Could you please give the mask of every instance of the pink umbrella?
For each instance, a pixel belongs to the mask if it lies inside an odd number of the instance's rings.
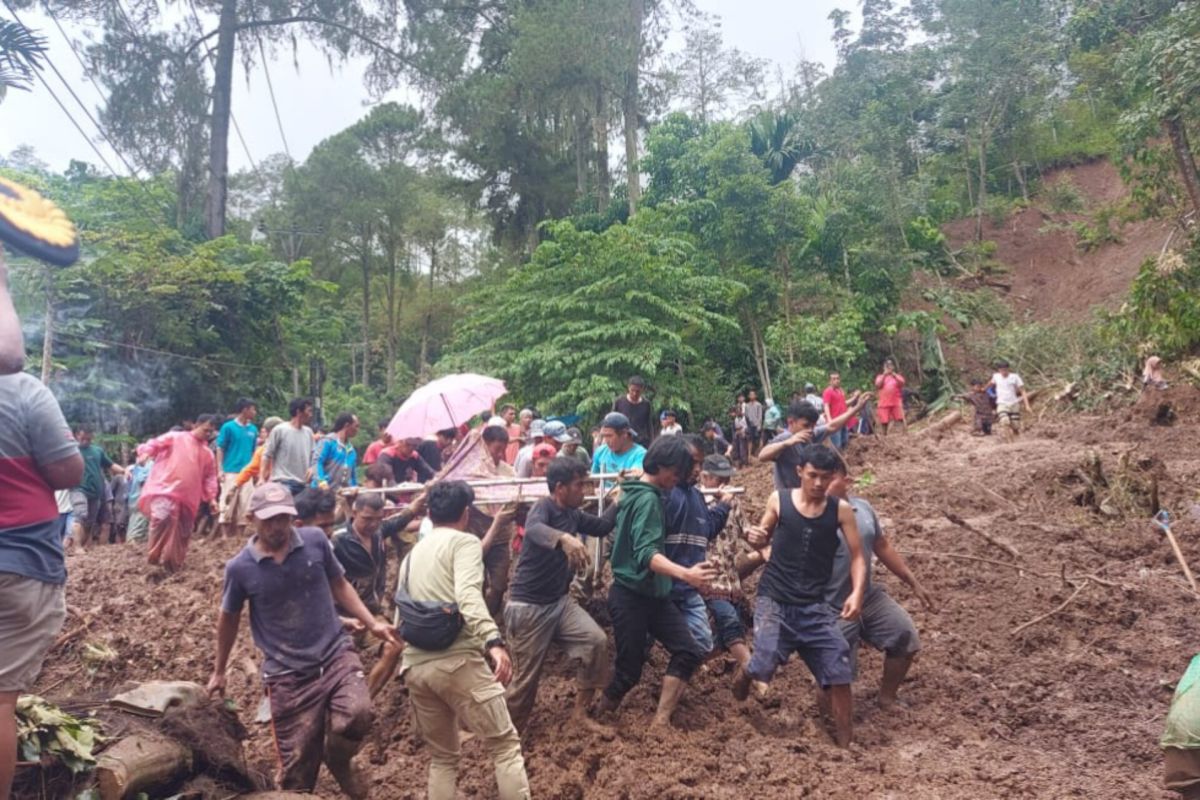
[[[457,427],[478,413],[490,409],[498,398],[506,394],[505,384],[498,379],[471,373],[463,373],[442,377],[416,389],[402,405],[389,424],[387,430],[396,439],[422,437],[440,430]]]

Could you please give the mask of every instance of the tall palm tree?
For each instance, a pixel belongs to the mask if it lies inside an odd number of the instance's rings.
[[[771,173],[771,183],[776,184],[788,179],[798,164],[815,153],[817,144],[801,130],[799,118],[791,112],[766,110],[761,112],[749,121],[748,128],[751,139],[751,151],[760,158]]]
[[[0,20],[0,101],[9,88],[27,90],[35,71],[41,69],[41,65],[46,48],[46,40],[19,23],[7,20]]]

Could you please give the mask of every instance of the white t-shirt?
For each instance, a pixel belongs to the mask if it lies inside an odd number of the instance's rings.
[[[662,426],[660,430],[660,435],[666,436],[669,435],[681,435],[683,432],[682,426],[677,422],[675,424],[668,426]]]
[[[1006,378],[999,373],[994,374],[992,379],[996,389],[996,399],[997,405],[1016,405],[1019,401],[1019,390],[1024,388],[1024,382],[1017,373],[1011,372]]]

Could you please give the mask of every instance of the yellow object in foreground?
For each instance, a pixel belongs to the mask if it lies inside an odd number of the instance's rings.
[[[76,261],[79,253],[76,227],[61,208],[34,190],[0,177],[0,240],[32,256],[64,267]]]

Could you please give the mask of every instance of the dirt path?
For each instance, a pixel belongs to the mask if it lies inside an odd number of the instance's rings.
[[[1161,502],[1176,513],[1185,553],[1200,566],[1199,523],[1188,515],[1200,466],[1194,394],[1173,394],[1181,417],[1173,428],[1151,427],[1146,407],[1097,418],[1044,421],[1017,443],[970,438],[962,426],[938,443],[917,436],[855,444],[850,460],[891,535],[941,603],[937,612],[926,611],[894,577],[876,574],[914,615],[926,648],[901,694],[908,707],[884,715],[875,704],[881,658],[865,652],[856,696],[856,744],[848,751],[836,750],[816,723],[808,671],[796,660],[781,670],[769,704],[733,702],[720,658],[695,680],[677,716],[679,730],[662,739],[646,731],[664,661],[660,653],[621,711],[618,737],[607,743],[564,726],[573,689],[567,664],[552,663],[528,732],[527,761],[535,798],[678,798],[817,797],[926,798],[1163,797],[1158,737],[1174,683],[1199,645],[1194,623],[1196,607],[1160,534],[1136,516],[1104,517],[1073,502],[1079,483],[1069,475],[1095,450],[1111,478],[1122,453],[1161,459]],[[221,584],[221,565],[238,543],[199,541],[181,576],[168,577],[145,566],[137,547],[105,548],[71,559],[70,603],[94,618],[86,633],[54,651],[38,687],[57,700],[133,679],[184,678],[205,682],[212,657],[211,629]],[[375,741],[367,750],[377,798],[423,798],[428,755],[414,738],[401,685],[393,684],[381,697]],[[231,691],[248,723],[259,698],[253,653],[245,630],[231,673]],[[465,744],[459,794],[468,797],[494,797],[492,772],[477,741]],[[946,511],[1014,546],[1025,571],[980,561],[945,556],[950,553],[1010,563],[1011,556],[944,517]],[[105,641],[119,653],[119,661],[89,674],[78,652],[87,641]],[[1063,611],[1013,636],[1010,630],[1062,604],[1081,583],[1063,584],[1063,570],[1070,578],[1097,574]],[[265,767],[270,759],[269,730],[251,723],[250,757]],[[769,479],[764,466],[742,475],[750,503],[761,505]],[[321,791],[337,796],[324,776]]]

